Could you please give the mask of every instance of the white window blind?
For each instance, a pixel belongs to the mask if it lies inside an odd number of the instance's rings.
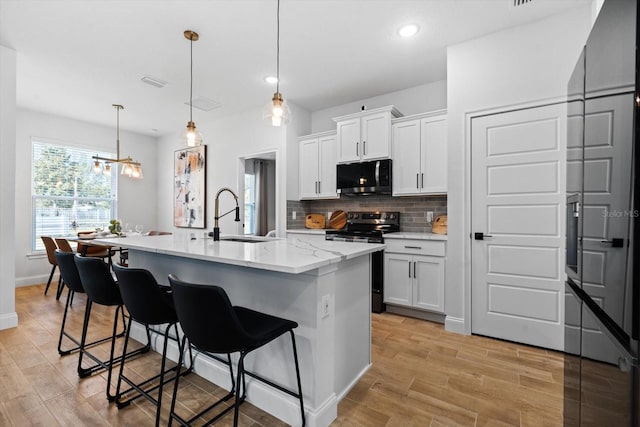
[[[116,217],[117,171],[115,167],[112,175],[94,174],[91,156],[114,157],[113,153],[91,151],[74,147],[33,140],[32,147],[32,250],[36,251],[44,249],[40,236],[56,237],[74,235],[79,231],[108,227],[109,220]]]

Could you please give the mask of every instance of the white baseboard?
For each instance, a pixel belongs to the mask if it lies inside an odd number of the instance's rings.
[[[11,313],[0,315],[0,330],[2,330],[17,327],[18,325],[18,316],[16,312],[12,312],[14,313]]]
[[[461,334],[466,334],[465,330],[465,326],[464,319],[450,316],[446,316],[444,324],[446,331],[453,332]]]
[[[34,285],[39,284],[46,284],[50,273],[46,273],[48,274],[20,277],[16,277],[15,282],[15,287],[21,287]],[[58,276],[57,272],[52,279],[52,286],[57,286]]]
[[[299,400],[250,377],[247,377],[247,401],[268,413],[293,426],[301,425]],[[203,354],[194,354],[195,358],[194,365],[194,372],[198,375],[227,390],[231,389],[231,384],[228,367],[224,364]],[[337,416],[337,406],[338,400],[334,394],[329,399],[317,408],[311,408],[305,400],[305,411],[306,425],[310,427],[327,427]],[[131,337],[142,343],[146,343],[146,335],[144,327],[134,322],[131,331]],[[171,340],[168,345],[167,357],[176,362],[178,358],[178,350],[176,342]],[[156,334],[152,334],[152,349],[161,351],[163,344],[163,338]],[[232,362],[237,361],[232,356]]]

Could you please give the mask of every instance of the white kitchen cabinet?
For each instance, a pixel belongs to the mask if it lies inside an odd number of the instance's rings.
[[[435,242],[418,240],[394,240],[394,247],[385,249],[384,264],[384,303],[441,313],[444,313],[444,283],[445,261],[444,252],[446,243],[442,241]],[[426,253],[436,256],[422,255]],[[390,253],[390,249],[396,251]]]
[[[393,196],[409,195],[447,194],[447,125],[446,112],[438,111],[433,113],[405,117],[393,121],[392,128],[393,189]]]
[[[325,199],[338,198],[339,196],[336,191],[336,176],[337,152],[336,132],[326,132],[317,134],[304,136],[299,138],[300,158],[299,167],[300,199]]]
[[[389,106],[373,110],[363,111],[359,113],[334,118],[337,124],[338,158],[338,163],[346,163],[389,158],[391,153],[391,119],[402,115],[393,106]]]

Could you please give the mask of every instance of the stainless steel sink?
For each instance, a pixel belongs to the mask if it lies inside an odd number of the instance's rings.
[[[259,237],[258,236],[252,237],[248,236],[244,237],[238,236],[228,236],[226,237],[222,237],[221,236],[220,241],[228,241],[248,243],[257,243],[273,241],[278,239],[273,238]]]

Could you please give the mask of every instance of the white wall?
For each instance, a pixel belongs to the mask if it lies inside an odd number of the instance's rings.
[[[16,112],[16,51],[0,45],[0,188],[0,240],[2,244],[0,248],[0,330],[17,326],[18,318],[15,309],[15,254],[16,235],[14,227],[14,202],[16,194],[15,184],[16,154],[15,142],[16,130],[15,122]]]
[[[244,162],[239,159],[262,153],[276,152],[276,167],[278,171],[275,184],[277,189],[276,204],[277,227],[283,236],[286,225],[286,201],[289,180],[297,195],[297,164],[290,165],[287,160],[289,156],[297,156],[297,148],[295,138],[289,137],[301,129],[306,132],[309,128],[309,115],[302,109],[291,105],[293,120],[289,126],[273,127],[262,119],[262,110],[257,108],[235,115],[215,120],[196,119],[197,127],[203,134],[204,142],[207,146],[207,178],[206,229],[174,228],[173,223],[173,155],[175,151],[184,147],[178,133],[160,138],[158,148],[158,168],[168,172],[158,177],[157,197],[158,201],[158,227],[165,230],[171,230],[176,234],[186,234],[195,232],[199,235],[212,230],[214,225],[214,202],[217,191],[223,187],[230,187],[242,200],[243,186]],[[243,234],[241,226],[233,221],[233,213],[219,220],[222,234]],[[220,213],[224,213],[234,207],[233,197],[225,192],[220,195]],[[296,172],[291,180],[287,179],[293,166]]]
[[[105,114],[114,114],[114,127],[102,126],[48,114],[22,110],[18,110],[16,120],[16,136],[14,144],[17,158],[21,160],[15,174],[15,189],[16,193],[15,216],[16,247],[14,256],[17,286],[41,283],[47,279],[50,268],[46,257],[38,257],[28,256],[31,252],[31,137],[37,137],[58,141],[63,144],[105,151],[116,152],[115,111],[108,104],[105,108]],[[156,190],[158,173],[155,138],[121,130],[120,135],[120,157],[130,156],[143,164],[144,180],[136,180],[119,176],[118,187],[118,216],[124,223],[143,224],[146,229],[157,228]],[[126,121],[126,106],[120,116],[121,122]]]
[[[470,214],[468,189],[470,168],[468,140],[469,134],[467,118],[481,111],[536,102],[544,102],[565,97],[568,80],[593,22],[593,11],[590,3],[584,7],[531,24],[499,32],[450,47],[447,53],[448,78],[447,82],[449,135],[448,168],[449,191],[448,196],[448,231],[445,310],[447,317],[460,325],[469,309],[469,297],[465,295],[465,286],[470,283],[470,258],[468,252]],[[467,318],[466,332],[470,332]]]
[[[445,80],[434,82],[401,90],[321,110],[316,111],[312,113],[312,133],[334,130],[336,129],[336,123],[331,118],[354,113],[361,111],[363,105],[369,110],[390,105],[394,105],[404,116],[448,108],[447,107],[447,83]]]

